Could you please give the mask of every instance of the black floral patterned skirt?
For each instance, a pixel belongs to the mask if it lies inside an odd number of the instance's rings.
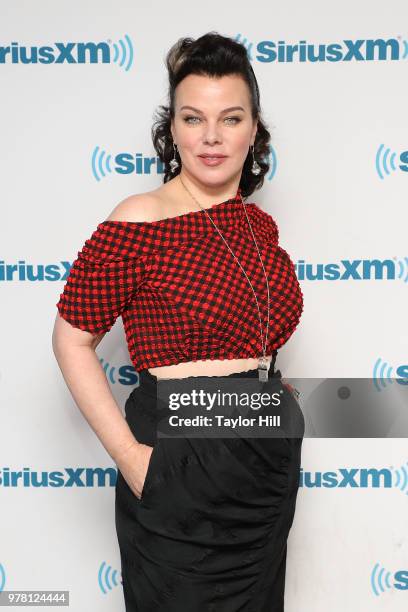
[[[299,480],[304,421],[300,406],[292,393],[282,382],[280,372],[270,367],[268,382],[262,383],[264,392],[280,393],[282,410],[303,430],[299,437],[276,437],[174,438],[157,435],[155,418],[157,403],[157,378],[145,370],[140,372],[140,385],[133,390],[125,404],[126,420],[138,441],[153,447],[141,498],[132,492],[119,470],[116,487],[115,508],[116,527],[121,559],[122,581],[126,612],[284,612],[284,603],[287,539],[294,517]],[[233,374],[222,378],[258,377],[257,369]],[[266,414],[272,407],[263,407]]]

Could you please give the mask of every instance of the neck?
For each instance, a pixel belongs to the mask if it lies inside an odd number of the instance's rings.
[[[202,207],[207,208],[216,203],[223,202],[229,199],[235,198],[237,194],[239,186],[239,181],[230,182],[220,188],[220,186],[212,186],[204,185],[188,177],[185,173],[181,172],[174,180],[179,184],[177,186],[184,195],[197,200]]]

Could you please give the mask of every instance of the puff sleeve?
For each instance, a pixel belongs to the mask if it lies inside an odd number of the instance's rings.
[[[56,305],[61,316],[73,326],[94,334],[108,332],[134,296],[143,278],[143,265],[137,243],[126,222],[104,221],[98,225],[90,238],[86,240],[71,268],[59,300]]]

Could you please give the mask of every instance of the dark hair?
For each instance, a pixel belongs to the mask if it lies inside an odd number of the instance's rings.
[[[269,170],[269,150],[270,134],[265,124],[261,118],[260,97],[258,85],[246,49],[243,44],[212,31],[195,40],[191,38],[181,38],[171,47],[166,56],[166,64],[169,78],[168,105],[160,105],[154,117],[154,121],[151,131],[152,140],[156,151],[165,168],[164,175],[164,183],[179,175],[181,164],[174,172],[170,171],[169,161],[174,157],[173,140],[171,132],[171,121],[174,117],[175,88],[189,74],[207,75],[213,77],[219,77],[232,74],[240,75],[245,81],[249,87],[251,102],[251,111],[253,119],[258,119],[258,126],[254,144],[254,157],[262,170],[257,176],[251,172],[252,156],[249,151],[243,167],[240,184],[244,198],[263,186],[264,176]],[[180,164],[180,159],[177,150],[176,156]]]

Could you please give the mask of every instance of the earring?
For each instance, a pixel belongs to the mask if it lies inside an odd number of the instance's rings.
[[[251,172],[255,175],[259,175],[261,171],[261,168],[257,161],[255,160],[254,155],[254,147],[252,144],[250,147],[252,155],[253,163],[252,162]]]
[[[176,146],[174,142],[173,143],[173,148],[174,154],[173,159],[171,159],[169,164],[170,166],[170,170],[173,174],[178,167],[179,167],[179,163],[176,159]]]

